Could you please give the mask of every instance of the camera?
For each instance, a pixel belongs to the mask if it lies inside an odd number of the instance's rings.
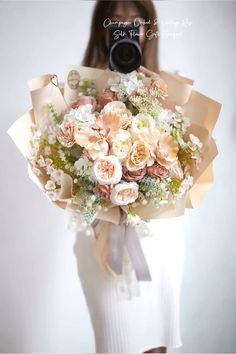
[[[112,24],[108,26],[109,36],[109,66],[110,70],[115,70],[122,73],[128,73],[133,71],[140,67],[141,63],[142,55],[142,50],[139,41],[139,25],[129,24]]]

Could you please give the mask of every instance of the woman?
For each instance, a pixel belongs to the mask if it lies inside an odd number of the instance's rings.
[[[133,352],[160,353],[165,353],[168,347],[178,347],[182,345],[180,334],[179,313],[180,292],[182,276],[184,253],[184,240],[182,216],[169,219],[152,220],[149,225],[154,236],[141,239],[143,250],[149,266],[152,277],[152,282],[140,282],[140,296],[131,300],[117,301],[117,284],[114,278],[105,276],[103,272],[98,266],[92,254],[93,250],[93,238],[78,234],[74,250],[77,258],[78,270],[95,334],[96,352],[111,353],[129,353]],[[93,14],[90,38],[82,65],[105,69],[108,65],[108,34],[104,24],[104,20],[127,22],[140,21],[140,43],[143,51],[142,60],[142,66],[138,69],[152,76],[159,71],[157,58],[158,44],[157,36],[153,36],[150,41],[146,33],[158,33],[155,9],[151,0],[137,1],[120,1],[97,1]]]

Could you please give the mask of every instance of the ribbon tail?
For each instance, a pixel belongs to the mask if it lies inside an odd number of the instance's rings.
[[[130,226],[126,226],[125,229],[125,242],[127,250],[138,280],[145,281],[150,281],[152,280],[149,268],[144,254],[141,246],[140,241],[137,235],[135,228]]]
[[[123,256],[125,240],[125,225],[115,225],[111,223],[109,223],[109,230],[108,234],[109,234],[108,255],[108,263],[110,267],[116,274],[122,274]]]

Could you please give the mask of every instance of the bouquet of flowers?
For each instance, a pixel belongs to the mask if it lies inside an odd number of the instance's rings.
[[[148,77],[137,71],[128,74],[124,74],[79,66],[68,67],[66,83],[59,88],[56,75],[44,75],[29,82],[33,108],[10,128],[9,133],[27,159],[31,176],[40,186],[48,198],[56,204],[69,210],[71,216],[70,228],[75,231],[85,230],[86,235],[95,230],[96,256],[108,274],[122,274],[123,249],[125,244],[138,280],[152,280],[138,240],[137,230],[144,222],[154,218],[175,216],[183,214],[185,207],[196,207],[212,182],[211,163],[217,153],[216,146],[211,134],[220,110],[220,104],[201,94],[192,90],[193,81],[167,72],[162,72],[154,77]]]

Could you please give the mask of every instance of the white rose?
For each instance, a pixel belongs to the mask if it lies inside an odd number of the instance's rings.
[[[126,205],[134,202],[138,197],[138,184],[135,182],[125,182],[123,183],[117,184],[112,190],[110,197],[111,202],[116,205]]]
[[[72,121],[76,122],[77,126],[80,127],[89,127],[95,123],[95,116],[92,112],[93,110],[93,106],[90,104],[84,104],[86,105],[82,105],[75,109],[71,109],[69,113],[64,116],[64,120],[67,121]]]
[[[108,185],[117,183],[121,180],[122,174],[122,167],[117,157],[113,155],[109,155],[111,156],[105,156],[96,160],[95,161],[93,167],[93,172],[95,180],[99,182],[100,184],[104,185],[108,184]]]
[[[133,72],[126,74],[118,73],[114,76],[109,79],[108,81],[108,85],[109,85],[111,90],[115,92],[117,92],[118,96],[123,97],[131,94],[140,87],[143,87],[143,82],[140,78],[139,80],[140,75],[134,71]]]
[[[151,130],[154,129],[156,123],[155,122],[155,121],[150,114],[140,113],[133,117],[132,122],[132,126],[131,128],[133,133],[138,134],[142,132],[145,129]]]

